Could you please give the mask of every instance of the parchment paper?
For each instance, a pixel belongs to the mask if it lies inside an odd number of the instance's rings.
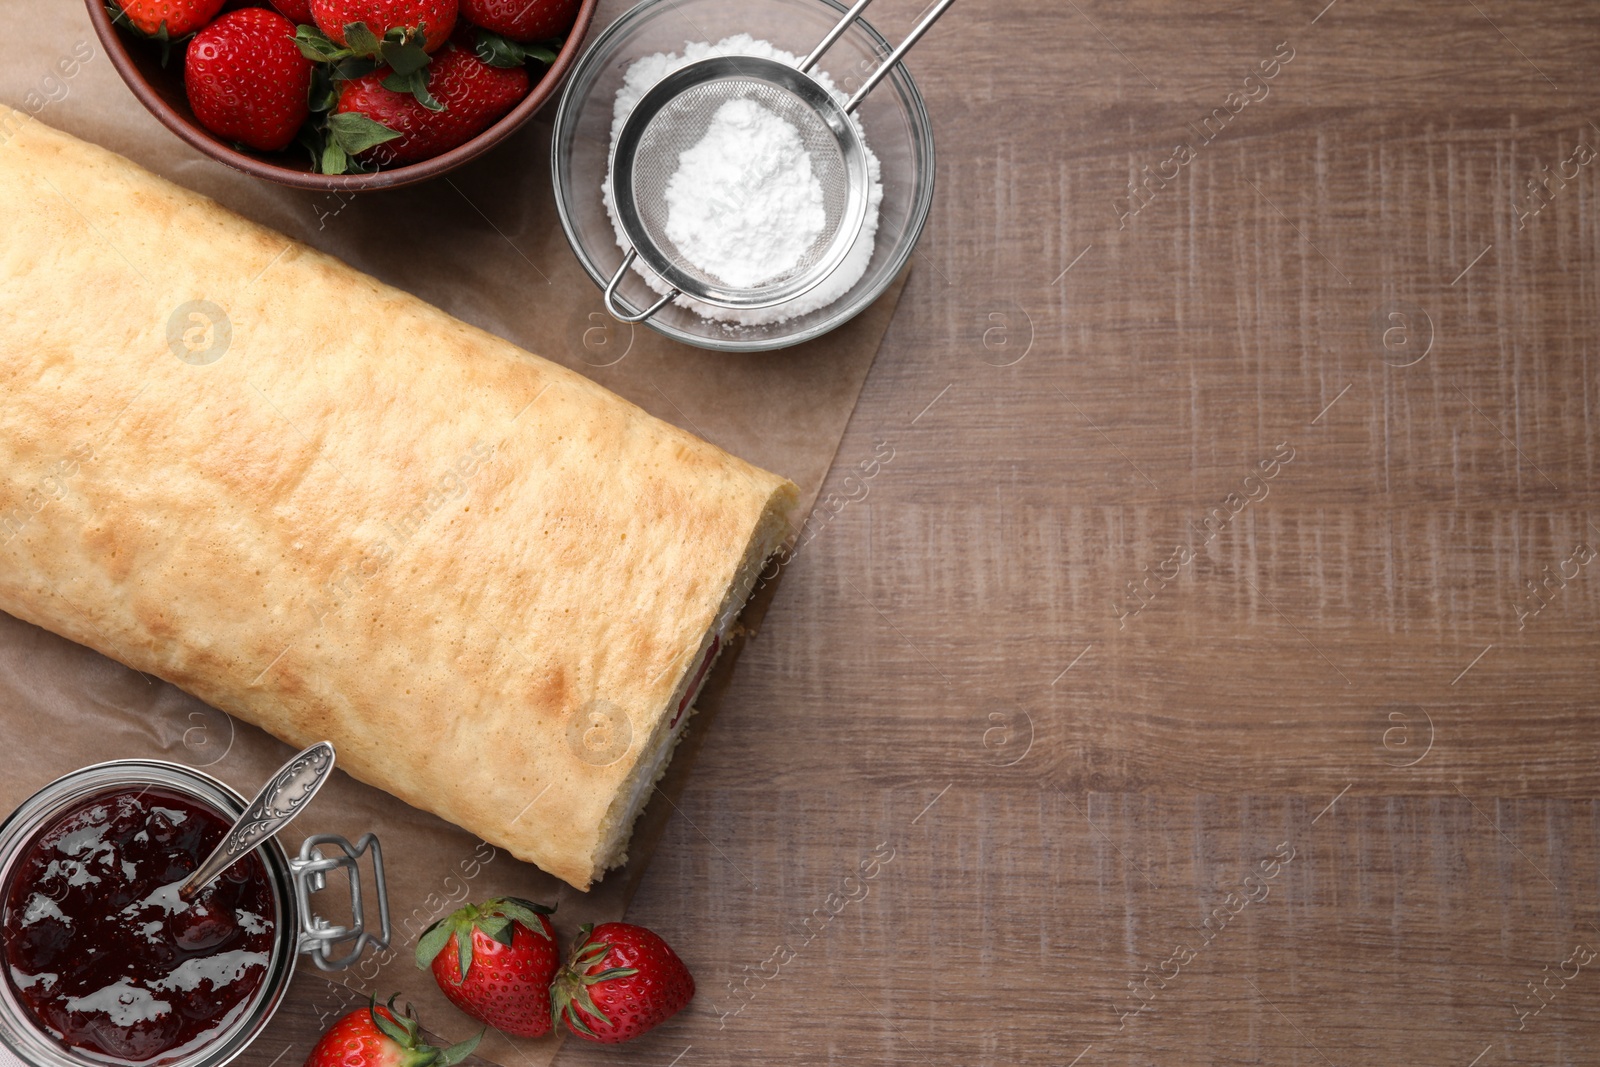
[[[99,47],[80,2],[57,0],[35,7],[0,39],[0,99],[80,137],[102,144],[253,219],[290,234],[547,358],[572,366],[659,416],[797,482],[807,512],[823,481],[899,296],[904,277],[872,308],[830,337],[773,355],[727,355],[681,347],[646,329],[618,326],[603,313],[598,291],[573,258],[556,218],[548,178],[549,110],[486,158],[422,187],[345,199],[262,184],[197,155],[165,130],[132,97]],[[404,992],[428,1029],[453,1042],[475,1032],[477,1025],[450,1006],[410,960],[417,933],[464,900],[511,894],[560,905],[555,920],[565,943],[581,922],[621,918],[668,819],[738,656],[736,646],[724,653],[668,773],[633,838],[629,864],[583,895],[444,822],[338,773],[285,838],[291,854],[311,832],[381,835],[395,925],[394,950],[332,979],[303,964],[282,1010],[241,1063],[301,1063],[322,1027],[372,993]],[[0,747],[13,755],[10,772],[0,777],[0,811],[5,813],[52,779],[86,764],[126,757],[164,758],[206,770],[248,796],[291,754],[288,747],[161,682],[130,670],[76,645],[0,613]],[[491,1031],[477,1053],[486,1060],[524,1067],[549,1063],[559,1040],[514,1041]],[[757,622],[775,587],[771,582],[757,593],[745,622]],[[625,9],[622,3],[603,4],[591,36]]]

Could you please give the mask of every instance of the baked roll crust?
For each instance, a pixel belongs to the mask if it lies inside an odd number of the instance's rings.
[[[10,216],[0,262],[0,608],[170,682],[294,745],[333,740],[343,769],[584,889],[624,857],[628,831],[687,716],[680,714],[761,565],[787,535],[796,487],[652,416],[594,384],[96,147],[0,108],[0,126],[16,131],[0,148],[0,199]]]

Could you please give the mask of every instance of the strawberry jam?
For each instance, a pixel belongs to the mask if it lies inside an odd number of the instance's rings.
[[[45,1030],[64,1044],[92,1058],[122,1063],[159,1063],[177,1059],[206,1045],[240,1016],[265,977],[274,946],[276,918],[271,884],[259,853],[245,857],[188,903],[179,899],[177,889],[226,833],[231,821],[197,799],[158,786],[136,791],[125,787],[78,803],[34,834],[6,884],[1,924],[10,990]]]

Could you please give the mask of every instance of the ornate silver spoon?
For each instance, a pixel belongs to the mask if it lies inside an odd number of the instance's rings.
[[[305,808],[333,771],[336,751],[330,742],[319,742],[300,752],[286,763],[257,794],[214,850],[179,889],[179,896],[184,902],[192,901],[197,894],[235,863],[276,834]]]

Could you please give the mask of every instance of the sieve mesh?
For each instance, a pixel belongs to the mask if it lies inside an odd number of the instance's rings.
[[[704,139],[716,113],[726,102],[748,98],[795,128],[810,159],[813,175],[822,188],[825,225],[794,267],[762,283],[762,289],[779,286],[816,268],[827,256],[847,218],[852,189],[851,176],[837,136],[811,103],[769,80],[739,73],[696,84],[672,97],[647,121],[630,161],[634,211],[656,255],[651,256],[642,243],[639,250],[647,262],[659,255],[700,286],[716,289],[726,282],[703,270],[686,257],[667,234],[668,208],[665,191],[681,164],[681,155]],[[729,203],[730,214],[741,206]]]

